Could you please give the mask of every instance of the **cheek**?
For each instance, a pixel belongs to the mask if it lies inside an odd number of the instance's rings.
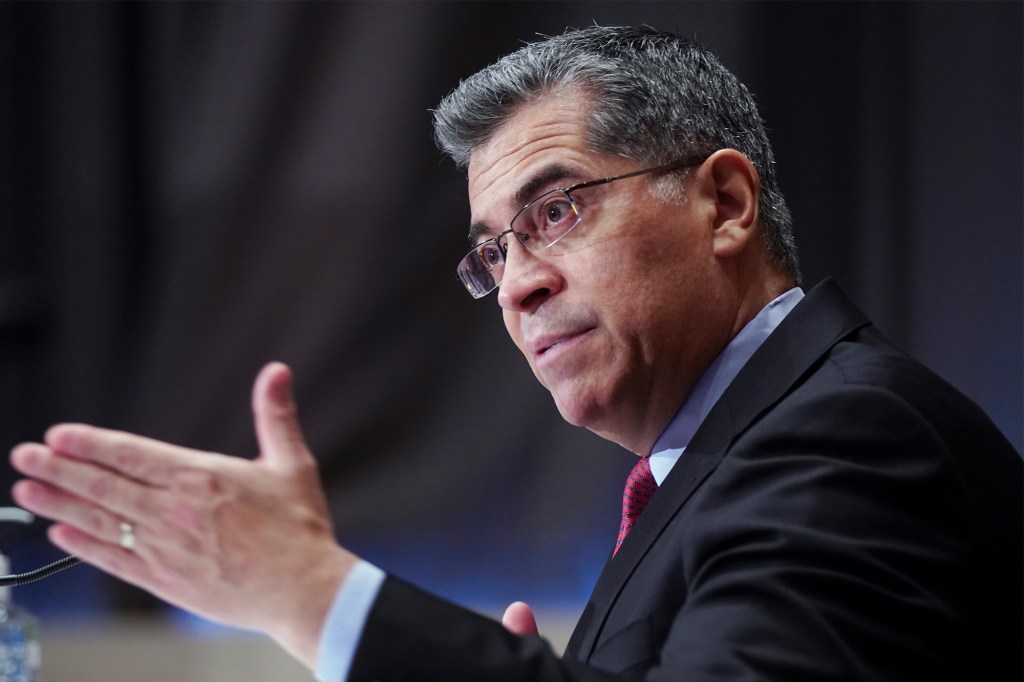
[[[578,273],[578,281],[581,288],[586,289],[588,298],[603,310],[616,311],[627,318],[640,316],[653,298],[664,295],[668,278],[675,276],[676,265],[666,260],[662,245],[654,240],[636,240],[618,239],[605,243],[600,258],[595,258],[588,262],[586,268]]]
[[[619,240],[600,262],[594,262],[585,275],[592,292],[588,294],[601,312],[602,320],[617,350],[612,364],[630,363],[641,366],[653,363],[662,355],[682,343],[679,337],[689,335],[687,328],[702,316],[704,303],[696,293],[706,287],[702,283],[704,269],[695,257],[695,253],[682,251],[663,239],[637,239],[633,240]]]
[[[522,352],[523,350],[520,318],[519,314],[507,311],[503,311],[503,320],[508,334],[518,349]]]
[[[503,309],[502,314],[504,324],[510,336],[512,336],[515,340],[518,329],[518,316]]]

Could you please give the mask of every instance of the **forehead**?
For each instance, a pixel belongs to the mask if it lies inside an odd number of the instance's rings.
[[[470,193],[480,192],[511,169],[532,161],[539,154],[564,148],[568,151],[578,149],[585,152],[585,134],[584,121],[586,101],[581,95],[569,92],[557,92],[544,95],[536,101],[523,106],[494,132],[490,140],[471,154],[469,165]]]
[[[591,178],[600,166],[601,156],[587,149],[585,129],[586,99],[580,94],[564,92],[548,94],[536,101],[523,107],[497,130],[489,142],[473,152],[470,158],[468,175],[470,205],[474,224],[487,224],[499,232],[501,221],[511,217],[510,213],[533,197],[528,195],[570,182]]]

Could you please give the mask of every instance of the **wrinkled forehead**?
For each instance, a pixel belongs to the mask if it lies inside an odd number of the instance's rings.
[[[586,135],[587,98],[575,90],[563,90],[544,94],[517,108],[514,114],[497,127],[488,140],[474,149],[470,156],[468,167],[472,190],[472,179],[501,174],[505,169],[503,165],[516,165],[545,146],[561,145],[575,147],[584,146]]]
[[[545,96],[521,108],[498,128],[485,145],[480,146],[471,154],[468,169],[468,190],[473,223],[491,225],[490,231],[499,232],[515,212],[537,194],[571,179],[582,180],[591,164],[587,162],[595,155],[587,149],[584,121],[585,108],[579,96],[562,93]]]
[[[550,158],[561,153],[577,156],[587,151],[587,134],[588,98],[577,89],[548,92],[518,107],[514,114],[498,126],[486,142],[474,149],[470,156],[468,166],[469,191],[471,198],[487,191],[498,181],[508,182],[511,177],[527,173],[536,165],[549,162]]]

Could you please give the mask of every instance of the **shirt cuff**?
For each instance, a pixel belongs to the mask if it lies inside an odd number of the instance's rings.
[[[321,633],[315,674],[318,682],[344,682],[349,674],[356,650],[367,619],[386,576],[385,572],[370,563],[360,560],[345,579],[336,595],[323,626]]]

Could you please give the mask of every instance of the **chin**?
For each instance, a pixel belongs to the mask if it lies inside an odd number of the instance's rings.
[[[563,396],[553,393],[556,406],[564,420],[574,426],[582,427],[594,430],[607,412],[604,402],[591,395],[581,395],[577,392],[570,395]]]

